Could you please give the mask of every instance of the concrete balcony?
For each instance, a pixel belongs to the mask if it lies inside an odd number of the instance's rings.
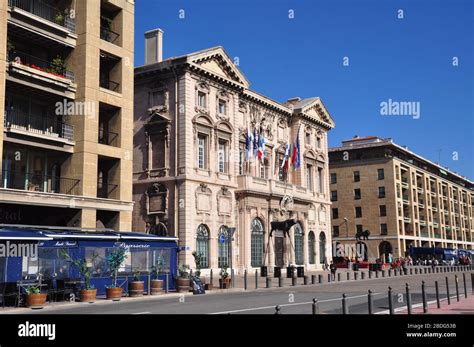
[[[80,180],[62,177],[60,176],[15,171],[3,170],[2,175],[1,187],[3,188],[21,190],[29,192],[62,194],[69,195],[78,195]]]

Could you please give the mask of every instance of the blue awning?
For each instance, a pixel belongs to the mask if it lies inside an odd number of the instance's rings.
[[[40,231],[10,228],[0,228],[0,240],[19,241],[43,241],[50,240],[53,239],[45,235]]]
[[[127,240],[136,240],[157,241],[176,241],[179,239],[175,237],[156,236],[158,235],[135,232],[118,232],[120,239]]]

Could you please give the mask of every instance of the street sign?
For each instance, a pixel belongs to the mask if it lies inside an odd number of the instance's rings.
[[[225,233],[224,235],[223,233],[219,235],[219,243],[224,244],[226,242],[226,238]]]

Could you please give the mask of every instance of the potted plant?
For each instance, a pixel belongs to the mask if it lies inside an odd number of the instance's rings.
[[[37,286],[31,286],[26,289],[26,300],[27,306],[33,309],[40,309],[44,307],[46,303],[47,294],[42,293],[40,292],[40,288]]]
[[[179,266],[178,270],[179,276],[178,274],[177,284],[177,288],[178,292],[185,292],[189,291],[190,285],[190,276],[189,272],[190,266],[186,265],[183,264]]]
[[[84,288],[79,291],[80,299],[81,302],[86,302],[93,303],[96,299],[97,291],[91,283],[91,277],[93,269],[93,265],[98,255],[93,252],[91,260],[89,263],[86,259],[72,259],[68,253],[64,250],[62,250],[61,255],[64,259],[68,260],[72,265],[76,267],[79,272],[84,283]]]
[[[49,72],[57,76],[64,77],[64,75],[66,71],[66,67],[65,60],[59,55],[57,55],[51,62]]]
[[[112,275],[113,282],[110,286],[106,286],[106,298],[114,301],[118,301],[121,299],[123,290],[120,286],[117,286],[117,277],[118,271],[120,267],[123,263],[127,257],[126,252],[126,247],[117,247],[108,255],[106,259],[109,269],[109,270]]]
[[[137,270],[138,271],[134,271],[133,276],[134,277],[133,281],[129,282],[129,295],[132,297],[136,297],[143,296],[144,288],[144,281],[141,281],[140,275],[141,271]]]
[[[59,11],[58,11],[54,17],[54,22],[57,24],[62,25],[64,24],[65,14],[63,12]]]
[[[195,276],[199,277],[202,283],[205,285],[205,277],[202,277],[200,276],[202,267],[203,259],[202,255],[200,254],[195,251],[191,254],[193,255],[196,266]]]
[[[220,275],[221,277],[219,280],[220,288],[222,289],[226,289],[230,288],[231,280],[231,279],[229,276],[228,269],[227,271],[227,266],[223,266],[220,271]]]
[[[152,277],[150,287],[151,285],[151,295],[155,295],[163,293],[162,292],[163,284],[163,280],[159,279],[159,275],[164,272],[163,271],[165,265],[165,261],[163,256],[164,255],[160,254],[157,259],[156,264],[152,267],[151,276]]]

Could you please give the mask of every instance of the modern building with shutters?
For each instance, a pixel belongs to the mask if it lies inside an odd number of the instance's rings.
[[[474,182],[418,155],[407,148],[396,144],[392,140],[371,136],[369,137],[358,137],[342,142],[342,146],[329,149],[332,230],[333,242],[343,244],[353,244],[357,242],[355,235],[368,230],[370,235],[368,240],[360,240],[361,249],[367,249],[365,258],[372,261],[377,258],[387,261],[390,253],[394,258],[409,255],[410,247],[472,250],[474,245],[474,223],[473,219],[474,201]]]
[[[282,104],[249,89],[249,82],[222,47],[215,47],[173,58],[162,59],[162,30],[153,30],[145,34],[145,64],[135,69],[134,185],[133,192],[135,205],[132,229],[162,235],[174,235],[179,237],[180,263],[195,267],[192,252],[197,251],[203,258],[205,271],[232,266],[236,271],[257,268],[263,265],[271,266],[303,265],[308,269],[318,269],[331,252],[329,187],[328,182],[327,131],[334,127],[334,123],[320,98],[292,98]],[[248,140],[250,134],[256,134],[265,139],[264,152],[259,159],[249,159]],[[299,140],[299,169],[283,169],[287,145],[296,144]],[[282,231],[275,231],[270,239],[270,222],[295,219],[298,223],[290,229],[289,237],[283,237]]]
[[[0,164],[2,169],[0,187],[0,224],[66,226],[86,228],[104,227],[119,230],[131,230],[132,214],[132,167],[134,11],[134,2],[130,0],[1,0],[0,5],[0,103],[5,107],[0,109]]]

